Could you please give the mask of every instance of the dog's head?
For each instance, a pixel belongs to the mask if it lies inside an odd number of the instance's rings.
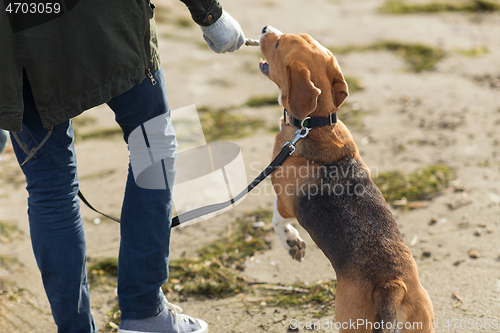
[[[338,63],[332,53],[307,34],[285,34],[270,26],[266,26],[262,31],[259,42],[261,51],[266,60],[260,61],[260,71],[276,84],[280,90],[280,104],[286,108],[293,116],[299,119],[303,119],[319,108],[321,113],[334,112],[340,107],[348,95],[348,88]]]

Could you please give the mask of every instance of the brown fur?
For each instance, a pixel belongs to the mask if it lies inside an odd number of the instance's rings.
[[[415,330],[402,330],[402,332],[435,332],[429,325],[434,319],[431,301],[419,281],[416,264],[397,227],[396,222],[381,193],[370,178],[368,169],[362,160],[351,134],[341,121],[334,125],[311,129],[307,137],[298,141],[295,153],[287,159],[281,168],[270,176],[277,193],[277,210],[283,218],[296,218],[331,262],[337,274],[336,319],[339,323],[361,320],[372,323],[383,321],[388,322],[421,323],[423,328]],[[308,117],[325,117],[338,110],[348,95],[347,85],[337,62],[332,53],[306,34],[280,35],[274,32],[267,32],[262,35],[260,40],[261,50],[269,65],[269,71],[264,73],[268,78],[277,84],[281,91],[281,104],[298,119]],[[276,138],[273,153],[275,158],[286,142],[292,139],[297,128],[287,125],[282,120],[281,129]],[[342,188],[348,190],[350,186],[364,188],[363,193],[312,193],[311,188],[322,189]],[[346,327],[340,332],[391,332],[391,330]],[[308,171],[300,173],[287,171],[300,169]],[[288,186],[289,191],[280,191]],[[335,174],[333,170],[342,171]]]

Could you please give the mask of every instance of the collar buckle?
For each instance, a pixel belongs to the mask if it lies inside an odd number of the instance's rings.
[[[336,112],[332,113],[331,113],[329,117],[331,127],[332,126],[336,123],[337,123],[337,116]]]
[[[290,118],[294,117],[285,110],[287,109],[284,109],[284,121],[286,125],[289,125],[294,126],[293,123],[292,119]]]

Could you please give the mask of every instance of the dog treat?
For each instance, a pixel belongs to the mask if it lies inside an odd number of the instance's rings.
[[[259,41],[257,40],[247,38],[245,42],[245,45],[248,46],[259,46]]]

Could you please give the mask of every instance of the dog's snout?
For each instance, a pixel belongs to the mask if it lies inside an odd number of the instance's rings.
[[[277,35],[282,35],[283,33],[277,29],[272,26],[268,25],[269,26],[265,26],[262,30],[262,35],[269,33],[273,33]]]

